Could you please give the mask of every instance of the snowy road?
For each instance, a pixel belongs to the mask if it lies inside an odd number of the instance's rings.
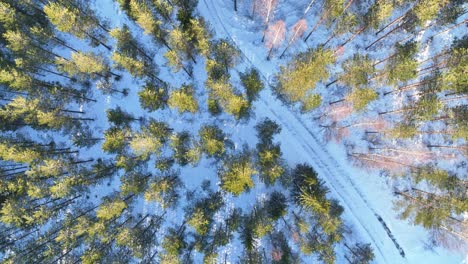
[[[397,244],[387,231],[380,217],[371,206],[365,196],[356,185],[345,169],[346,165],[340,164],[330,153],[324,143],[313,133],[314,129],[305,123],[300,115],[296,114],[272,95],[270,90],[268,95],[261,98],[256,104],[256,114],[268,117],[280,123],[283,128],[281,137],[282,149],[287,154],[295,154],[303,158],[314,167],[319,174],[325,181],[330,189],[333,197],[337,198],[345,209],[345,219],[353,222],[355,231],[360,235],[362,239],[371,243],[374,249],[376,263],[402,263],[407,262],[400,254]],[[223,1],[203,0],[200,7],[204,17],[210,20],[218,36],[231,38],[241,51],[245,62],[250,64],[261,72],[265,81],[270,74],[263,65],[264,59],[255,58],[255,53],[250,53],[247,57],[245,49],[237,42],[221,17],[232,18],[234,13],[221,13],[220,10],[224,11],[221,5]]]

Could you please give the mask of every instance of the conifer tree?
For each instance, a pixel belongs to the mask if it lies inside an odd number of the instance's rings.
[[[157,76],[157,68],[153,62],[153,56],[149,54],[145,51],[140,43],[138,43],[131,33],[127,25],[125,25],[121,28],[115,28],[109,34],[117,40],[117,45],[116,50],[112,54],[112,59],[118,68],[126,69],[132,76],[143,78],[144,77],[148,77],[154,80],[159,80]]]
[[[309,49],[308,51],[300,53],[296,56],[292,63],[286,66],[281,67],[280,72],[277,77],[277,82],[276,91],[281,97],[284,100],[288,103],[294,103],[299,102],[303,104],[307,103],[311,106],[310,101],[305,101],[305,97],[311,99],[310,95],[310,91],[315,88],[315,85],[320,81],[328,78],[329,74],[326,66],[335,60],[332,51],[320,49],[315,50]]]
[[[129,146],[134,154],[143,159],[146,159],[150,155],[154,154],[155,155],[159,155],[163,144],[160,139],[152,135],[147,129],[144,129],[140,132],[134,134],[129,142]]]
[[[169,97],[166,85],[162,84],[162,85],[155,84],[152,82],[146,82],[142,89],[138,92],[140,104],[143,109],[150,111],[155,111],[159,109],[164,109],[168,101]]]
[[[396,84],[399,82],[405,82],[412,79],[416,76],[416,69],[418,65],[417,61],[413,58],[416,53],[418,49],[418,44],[415,42],[410,42],[404,45],[396,44],[396,55],[391,58],[386,66],[388,74],[388,79],[390,84]]]
[[[374,258],[374,254],[370,244],[368,244],[356,243],[353,247],[349,247],[346,243],[345,245],[351,254],[346,254],[345,257],[350,263],[357,263],[366,264],[371,262]]]
[[[183,186],[181,181],[179,177],[175,172],[170,171],[162,175],[151,180],[149,186],[144,195],[145,201],[157,201],[162,208],[170,208],[176,206],[178,201],[179,197],[178,189]]]
[[[276,179],[283,175],[285,171],[283,159],[282,161],[281,157],[282,155],[279,144],[273,144],[273,136],[281,131],[281,129],[279,125],[269,119],[265,119],[260,123],[256,125],[257,132],[257,136],[260,142],[257,145],[257,160],[259,168],[259,174],[262,180],[267,184],[274,184]]]
[[[202,151],[209,157],[221,158],[226,151],[226,136],[224,132],[218,127],[214,125],[206,125],[201,127],[199,131],[200,143]]]
[[[264,85],[260,77],[260,75],[257,69],[253,68],[247,70],[243,73],[240,73],[241,82],[245,89],[247,97],[250,103],[251,103],[257,99],[260,92],[260,91],[264,89]]]
[[[125,112],[127,111],[122,110],[120,106],[119,106],[114,109],[108,109],[106,112],[108,121],[118,127],[128,127],[130,123],[130,122],[140,120],[135,118],[132,114]]]
[[[235,47],[233,43],[227,39],[222,39],[218,40],[210,42],[210,54],[215,63],[218,63],[222,65],[225,71],[224,75],[227,76],[229,75],[229,70],[235,66],[239,63],[240,51]]]
[[[196,165],[200,159],[201,151],[200,147],[196,144],[195,140],[191,137],[190,133],[186,131],[182,131],[184,132],[177,133],[171,136],[171,140],[170,145],[172,148],[174,153],[173,156],[176,162],[183,166],[189,164]]]
[[[180,114],[184,113],[185,112],[196,113],[198,110],[198,103],[196,99],[194,97],[194,91],[193,86],[189,85],[183,85],[180,89],[172,92],[169,97],[168,102],[169,107],[177,109]]]
[[[57,2],[49,2],[44,7],[44,11],[51,23],[55,25],[58,30],[72,34],[81,39],[87,38],[91,40],[91,44],[101,45],[111,51],[111,46],[106,45],[106,39],[103,37],[106,32],[102,32],[104,28],[100,24],[100,20],[92,10],[86,6],[85,2],[81,2],[81,10],[77,5],[69,4],[66,2],[61,3]],[[86,7],[86,11],[82,10]]]
[[[222,181],[222,189],[235,195],[239,195],[250,188],[254,187],[254,183],[252,177],[257,173],[251,160],[251,155],[247,150],[242,151],[242,152],[235,154],[231,157],[227,158],[223,161],[223,165],[220,169],[219,176]]]
[[[104,136],[105,139],[103,144],[102,145],[102,149],[107,152],[112,153],[117,153],[121,152],[125,148],[126,140],[126,131],[118,128],[117,127],[113,127],[105,131]]]
[[[107,77],[109,71],[109,67],[102,56],[89,52],[73,52],[71,55],[71,59],[57,58],[55,62],[59,70],[71,76],[79,77],[81,79],[85,79],[89,77],[93,78],[100,77]]]

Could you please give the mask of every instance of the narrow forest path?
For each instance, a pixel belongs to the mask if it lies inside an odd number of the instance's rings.
[[[199,6],[207,10],[201,10],[204,17],[211,21],[217,36],[230,38],[241,52],[243,61],[258,69],[269,90],[268,101],[261,97],[256,103],[256,114],[262,114],[280,123],[283,129],[282,134],[281,146],[284,152],[301,154],[305,154],[308,162],[312,165],[330,189],[332,196],[338,199],[340,203],[345,209],[345,213],[354,224],[357,232],[366,240],[371,243],[374,250],[376,263],[405,263],[404,252],[382,218],[372,207],[364,195],[343,167],[330,153],[324,143],[314,133],[312,128],[303,120],[301,116],[291,110],[272,95],[271,86],[266,76],[271,75],[259,64],[265,61],[260,58],[255,58],[255,54],[249,54],[254,59],[249,59],[243,48],[232,36],[218,10],[219,1],[203,0],[204,6]],[[234,14],[225,17],[233,18]]]

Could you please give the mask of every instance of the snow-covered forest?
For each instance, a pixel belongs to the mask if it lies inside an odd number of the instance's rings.
[[[2,263],[279,263],[468,263],[468,34],[468,3],[459,0],[0,0],[0,259]]]

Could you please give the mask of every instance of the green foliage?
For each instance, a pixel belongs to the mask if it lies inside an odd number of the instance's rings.
[[[143,77],[147,74],[146,73],[145,71],[146,67],[142,61],[139,61],[133,58],[123,55],[124,54],[114,52],[112,55],[112,59],[118,68],[122,68],[128,71],[132,76],[139,77]]]
[[[368,12],[365,17],[365,23],[374,29],[378,29],[381,23],[391,16],[392,13],[394,9],[394,1],[392,0],[378,0],[371,6]]]
[[[324,9],[328,11],[328,21],[330,24],[333,20],[334,19],[339,17],[342,15],[343,15],[345,0],[326,0],[324,3]]]
[[[151,134],[147,129],[142,131],[134,134],[129,142],[130,148],[134,154],[144,159],[145,159],[152,154],[159,155],[163,144],[160,139]]]
[[[259,168],[259,173],[262,180],[267,184],[274,184],[277,178],[283,175],[285,171],[281,157],[282,155],[279,144],[273,144],[273,136],[281,132],[281,127],[277,123],[267,118],[262,121],[258,123],[255,127],[257,131],[257,135],[259,142],[257,145],[257,160]]]
[[[168,95],[167,88],[162,85],[158,86],[151,82],[146,82],[142,89],[138,92],[140,104],[143,109],[150,111],[155,111],[159,109],[163,109],[167,103],[168,99]]]
[[[293,103],[300,102],[305,105],[307,103],[306,109],[311,109],[316,103],[316,99],[307,96],[319,81],[327,79],[329,76],[328,65],[335,62],[335,58],[331,50],[325,50],[321,49],[310,49],[305,52],[299,53],[289,65],[281,67],[280,72],[277,77],[277,84],[276,91],[286,102]],[[305,97],[309,99],[309,102],[305,101]]]
[[[282,217],[286,214],[287,210],[287,199],[281,192],[275,191],[273,192],[272,192],[269,198],[265,203],[265,207],[270,218],[275,221]]]
[[[414,179],[416,183],[418,183],[424,180],[432,185],[444,190],[445,189],[451,190],[455,188],[460,183],[458,178],[454,175],[449,174],[449,172],[429,165],[425,165],[427,166],[418,167],[411,175]]]
[[[118,127],[128,127],[131,121],[137,120],[133,117],[133,115],[122,110],[120,106],[119,106],[114,109],[108,109],[106,112],[107,118],[109,122]]]
[[[168,175],[156,178],[151,181],[144,195],[145,201],[155,201],[159,203],[163,208],[169,208],[175,206],[178,200],[179,196],[177,189],[181,187],[182,183],[177,175],[170,172]]]
[[[126,135],[125,131],[116,127],[113,127],[104,132],[104,136],[105,140],[103,144],[102,145],[102,149],[106,152],[112,153],[116,153],[120,152],[124,149],[126,142]]]
[[[417,127],[412,124],[402,123],[400,123],[390,130],[389,130],[387,134],[392,138],[399,138],[406,139],[413,138],[418,132]]]
[[[194,228],[198,235],[205,236],[209,230],[211,222],[212,224],[214,214],[224,205],[222,196],[220,192],[213,193],[209,190],[209,196],[201,199],[196,202],[193,209],[190,213],[190,218],[187,223]]]
[[[412,11],[416,17],[419,25],[423,26],[426,21],[433,20],[437,15],[442,8],[450,2],[450,0],[422,0],[417,2],[416,3],[416,4]]]
[[[229,69],[235,66],[239,62],[240,52],[234,45],[232,42],[227,39],[220,39],[213,41],[210,45],[210,53],[213,62],[221,64],[225,71],[226,77],[229,73]]]
[[[59,70],[68,74],[71,76],[76,76],[85,79],[87,75],[93,78],[97,76],[104,76],[107,72],[109,68],[104,59],[105,57],[101,55],[97,55],[93,53],[89,52],[72,52],[70,61],[60,57],[56,58],[56,65]]]
[[[442,90],[448,90],[452,91],[456,93],[468,93],[468,76],[467,72],[468,64],[468,48],[454,48],[451,52],[450,57],[447,63],[449,67],[448,70],[444,71],[441,78],[441,84]]]
[[[194,228],[198,235],[204,235],[206,234],[208,230],[209,222],[206,218],[203,211],[201,209],[197,208],[192,214],[190,219],[189,219],[187,223],[192,227]]]
[[[378,94],[374,90],[370,88],[366,88],[360,89],[359,88],[354,90],[347,96],[347,98],[353,105],[355,110],[360,111],[364,110],[370,102],[374,101],[378,98]]]
[[[285,170],[282,163],[283,163],[281,158],[282,154],[279,145],[274,145],[264,149],[260,149],[258,153],[258,158],[259,172],[262,179],[265,183],[270,184],[274,184],[275,181],[284,174]]]
[[[316,94],[309,94],[303,99],[302,104],[301,110],[304,112],[306,112],[310,111],[319,107],[322,101],[322,99],[320,95]]]
[[[186,243],[184,239],[183,233],[179,232],[184,230],[177,230],[173,228],[170,228],[167,235],[163,238],[162,247],[166,254],[160,254],[160,263],[171,264],[181,263],[179,259],[179,255],[181,254],[183,249],[186,247]]]
[[[218,101],[220,106],[229,114],[233,115],[237,119],[239,119],[246,116],[250,105],[248,101],[241,95],[235,93],[234,89],[229,81],[225,80],[215,81],[208,79],[206,83],[207,88],[209,88],[210,92],[214,99]]]
[[[260,141],[262,145],[267,145],[272,144],[272,140],[274,135],[279,134],[281,131],[281,126],[274,121],[268,118],[265,118],[264,120],[258,123],[255,127],[257,131],[257,136]]]
[[[248,100],[251,102],[255,101],[258,97],[259,92],[264,89],[264,85],[260,78],[260,75],[257,69],[253,68],[247,70],[243,73],[240,73],[240,78],[243,86],[244,86]]]
[[[144,33],[149,35],[153,34],[157,34],[161,22],[156,20],[153,15],[151,11],[150,7],[146,2],[142,1],[133,0],[129,0],[128,6],[130,10],[130,16],[135,19],[135,21],[144,31]]]
[[[169,107],[177,109],[179,112],[181,114],[185,112],[196,113],[198,110],[198,103],[196,99],[195,97],[194,99],[194,91],[192,86],[187,85],[183,85],[181,89],[172,92],[169,97],[168,102]]]
[[[126,203],[122,200],[117,199],[113,200],[105,201],[99,208],[96,213],[96,216],[101,220],[109,220],[120,216],[124,209],[128,207]]]
[[[185,67],[179,56],[175,50],[168,50],[165,54],[164,52],[164,56],[168,62],[168,65],[172,67],[173,71],[174,72],[178,72]]]
[[[457,214],[461,213],[467,210],[468,206],[462,197],[453,192],[443,195],[437,195],[414,188],[412,193],[405,193],[397,192],[404,198],[395,203],[397,208],[401,209],[400,217],[403,219],[411,219],[414,224],[421,225],[426,228],[439,228],[442,226],[446,225],[453,220],[452,213]]]
[[[435,94],[427,94],[421,99],[417,102],[415,107],[414,108],[414,116],[419,119],[422,120],[430,120],[439,113],[443,106],[442,101],[441,103]]]
[[[248,151],[244,151],[230,157],[223,161],[223,166],[220,170],[218,174],[222,182],[221,188],[226,191],[231,193],[237,196],[253,187],[254,185],[252,178],[257,172],[254,167],[253,163],[251,160],[251,155]]]
[[[292,173],[292,195],[298,205],[299,205],[318,214],[327,214],[330,208],[330,202],[326,198],[326,193],[328,192],[328,188],[324,186],[323,181],[319,179],[317,174],[313,168],[306,164],[301,164],[296,166]]]
[[[226,136],[221,129],[214,125],[206,125],[200,128],[199,133],[201,149],[208,157],[212,157],[219,158],[223,156],[226,150],[225,147],[225,140]]]
[[[171,136],[171,140],[170,145],[174,152],[173,156],[176,162],[183,166],[189,164],[196,165],[200,158],[201,152],[200,147],[196,145],[189,132],[183,131],[184,132],[177,133]]]
[[[357,54],[355,54],[352,59],[348,59],[343,63],[343,67],[344,73],[340,77],[340,82],[344,83],[347,86],[354,90],[360,88],[367,88],[369,84],[368,80],[375,71],[375,67],[373,66],[373,62],[368,56],[364,56]]]
[[[417,42],[409,42],[402,45],[398,43],[395,45],[396,51],[395,55],[390,59],[388,65],[387,63],[386,69],[388,72],[388,79],[390,84],[396,84],[399,82],[405,82],[412,79],[416,77],[417,73],[418,62],[413,58],[418,51],[419,46]]]
[[[374,255],[373,250],[370,244],[366,244],[356,243],[351,249],[347,246],[351,253],[352,254],[346,254],[348,255],[347,259],[352,263],[366,264],[371,263],[375,256]]]

